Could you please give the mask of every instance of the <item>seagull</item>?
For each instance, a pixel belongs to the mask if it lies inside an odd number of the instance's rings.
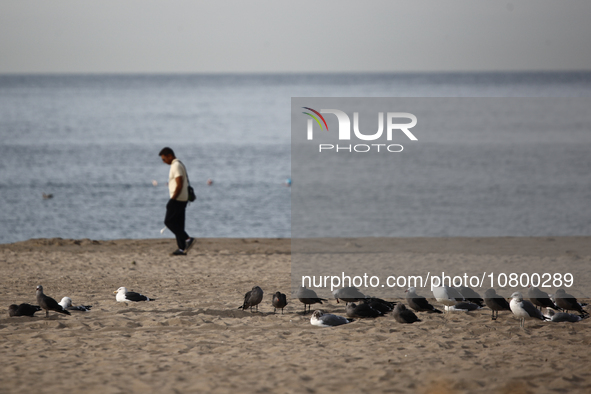
[[[50,310],[69,315],[71,314],[68,311],[63,309],[62,306],[57,303],[53,298],[46,296],[43,292],[43,288],[40,284],[36,288],[36,294],[37,302],[41,308],[46,311],[46,317],[48,317]]]
[[[383,315],[392,311],[393,311],[394,308],[396,304],[395,302],[389,302],[379,298],[369,297],[362,300],[361,300],[363,303],[368,305],[372,308],[379,311]]]
[[[586,316],[585,317],[573,314],[560,312],[556,313],[553,309],[547,308],[547,312],[544,316],[553,322],[577,322],[584,319]]]
[[[437,309],[427,301],[425,297],[417,295],[415,287],[409,287],[406,291],[407,294],[406,297],[408,303],[411,308],[418,312],[439,313],[444,313]]]
[[[308,305],[308,310],[310,310],[310,305],[313,304],[318,303],[322,304],[322,301],[327,301],[327,299],[319,298],[314,290],[308,289],[302,286],[299,289],[296,295],[300,302],[304,303],[304,315],[306,312],[306,305]]]
[[[446,307],[448,311],[457,311],[468,312],[476,310],[481,308],[480,306],[474,303],[468,302],[457,302],[455,305]]]
[[[409,309],[407,309],[405,305],[400,303],[395,306],[393,313],[394,319],[400,323],[407,323],[409,324],[422,321]]]
[[[529,286],[528,293],[528,297],[531,302],[536,305],[540,307],[540,309],[544,307],[549,308],[558,309],[554,303],[549,297],[548,293],[542,291],[537,287],[533,286]]]
[[[465,299],[467,301],[477,305],[480,307],[483,307],[483,300],[479,294],[471,288],[470,287],[462,286],[455,287],[461,294]]]
[[[453,306],[459,301],[464,301],[464,297],[462,295],[458,290],[454,288],[449,286],[444,285],[442,286],[433,288],[433,294],[435,299],[439,302],[443,304],[447,307]]]
[[[498,295],[495,290],[491,288],[485,291],[485,296],[484,301],[487,306],[492,310],[492,320],[496,320],[498,317],[498,312],[502,310],[511,310],[510,306],[507,300]],[[496,316],[494,315],[496,310]]]
[[[520,324],[521,328],[524,328],[525,319],[538,319],[543,321],[547,319],[532,303],[526,300],[523,300],[523,295],[519,292],[514,292],[511,296],[510,308],[514,315],[520,318]]]
[[[13,304],[9,306],[9,315],[10,317],[19,316],[28,316],[33,317],[36,312],[41,310],[42,309],[38,306],[25,303],[23,303],[19,305]]]
[[[348,319],[344,317],[331,314],[325,313],[321,310],[316,310],[311,317],[310,322],[313,325],[321,327],[332,327],[342,325],[349,323],[353,321],[352,319]]]
[[[358,288],[354,287],[346,287],[333,291],[333,295],[338,304],[340,299],[346,302],[346,303],[359,301],[364,299],[367,297],[362,293],[357,289]]]
[[[71,311],[80,311],[85,312],[90,310],[92,306],[82,306],[84,305],[77,306],[72,306],[72,302],[70,297],[63,297],[61,301],[60,300],[59,305],[61,305],[63,309]]]
[[[277,308],[280,308],[282,311],[282,315],[284,307],[287,305],[286,295],[278,291],[273,296],[272,300],[272,304],[274,308],[274,314]]]
[[[244,301],[243,305],[238,308],[245,310],[249,307],[252,313],[252,307],[255,306],[258,313],[258,304],[262,301],[263,297],[263,290],[258,286],[254,286],[251,291],[247,292],[244,297]]]
[[[153,301],[156,299],[151,299],[141,294],[134,292],[129,291],[124,287],[120,287],[113,293],[116,294],[116,302],[128,302]]]
[[[568,311],[573,310],[578,312],[582,315],[585,315],[587,313],[582,307],[575,297],[570,294],[566,293],[564,289],[560,288],[555,291],[554,298],[555,302],[558,307]]]
[[[362,303],[358,305],[354,303],[349,303],[346,307],[346,313],[348,317],[353,318],[374,318],[384,315],[380,311],[373,308],[369,304]]]

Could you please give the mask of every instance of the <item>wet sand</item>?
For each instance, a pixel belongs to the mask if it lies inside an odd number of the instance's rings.
[[[291,242],[287,239],[202,239],[187,257],[168,256],[175,246],[171,239],[106,241],[43,239],[0,246],[1,285],[0,302],[5,312],[0,318],[0,393],[137,393],[234,392],[323,393],[332,392],[449,393],[574,393],[591,393],[591,318],[577,323],[547,323],[528,321],[524,331],[510,312],[501,312],[498,320],[492,322],[488,308],[469,313],[455,312],[447,316],[419,313],[422,322],[404,326],[388,316],[372,320],[361,320],[334,329],[310,326],[309,315],[302,315],[303,305],[290,295]],[[397,245],[396,251],[419,262],[437,257],[446,260],[461,259],[485,265],[492,260],[538,259],[543,266],[569,259],[591,267],[591,237],[552,238],[477,238],[389,239],[388,245]],[[10,303],[35,303],[35,286],[42,284],[46,294],[58,300],[69,295],[75,304],[93,305],[92,311],[68,316],[51,312],[47,319],[41,311],[34,317],[8,317],[7,310]],[[257,313],[239,310],[245,292],[259,284],[266,293]],[[128,304],[115,302],[113,291],[122,286],[153,298],[157,301]],[[289,295],[285,313],[272,314],[271,297],[276,290]],[[327,312],[344,315],[344,305],[332,300],[320,307]],[[359,240],[378,248],[380,240]]]

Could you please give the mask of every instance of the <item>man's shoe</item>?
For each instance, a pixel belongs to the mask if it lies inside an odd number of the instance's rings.
[[[185,252],[180,249],[178,249],[171,253],[172,256],[185,256],[186,254]]]
[[[193,238],[189,238],[186,242],[185,253],[187,253],[194,244],[195,243],[195,239]]]

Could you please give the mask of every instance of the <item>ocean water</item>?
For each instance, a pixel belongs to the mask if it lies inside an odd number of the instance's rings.
[[[290,119],[291,97],[591,97],[591,73],[473,73],[461,74],[236,75],[2,75],[0,79],[0,243],[50,237],[99,239],[172,237],[168,231],[160,235],[168,193],[166,184],[169,167],[162,163],[157,152],[169,145],[186,165],[198,199],[187,208],[187,230],[194,237],[291,237],[291,189],[283,184],[291,176]],[[521,147],[519,140],[510,146],[519,157],[513,156],[522,171],[510,186],[485,183],[497,171],[511,171],[511,165],[500,168],[483,159],[483,152],[495,151],[495,141],[475,141],[476,149],[461,151],[464,168],[454,168],[447,160],[455,155],[452,134],[440,150],[430,146],[417,154],[426,165],[413,173],[413,180],[397,190],[401,201],[407,201],[415,214],[401,226],[370,232],[366,235],[428,236],[433,235],[590,235],[591,218],[587,207],[591,197],[589,146],[584,124],[578,138],[568,144],[547,148],[555,154],[551,159],[529,142]],[[534,198],[548,197],[523,214],[527,217],[503,228],[503,200],[494,197],[531,192]],[[433,213],[447,208],[451,215],[459,205],[467,218],[473,211],[484,223],[496,214],[494,231],[459,220],[438,224]],[[481,194],[449,203],[438,199],[437,192],[454,186],[442,180],[442,176],[461,184],[475,184]],[[578,214],[569,211],[566,219],[548,203],[576,205]],[[43,200],[42,193],[53,193],[53,199]],[[543,182],[547,173],[554,174],[550,182]],[[210,187],[205,182],[210,178],[215,182]]]

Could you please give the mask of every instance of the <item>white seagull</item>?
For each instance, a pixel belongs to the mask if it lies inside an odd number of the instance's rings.
[[[515,292],[511,295],[510,308],[514,315],[520,318],[520,327],[524,328],[525,319],[538,319],[543,321],[547,319],[530,301],[524,300],[522,294],[519,292]]]
[[[325,313],[321,310],[316,310],[311,317],[310,322],[313,325],[321,327],[330,327],[342,325],[352,322],[353,321],[344,317],[331,314]]]
[[[81,311],[83,312],[90,311],[91,306],[85,306],[81,305],[77,306],[72,306],[72,301],[70,297],[63,297],[61,301],[60,300],[59,305],[61,305],[64,310],[75,311]]]
[[[131,302],[148,301],[153,301],[156,299],[151,299],[141,294],[134,292],[127,291],[126,287],[121,287],[114,291],[116,295],[116,302],[128,302],[133,301]]]

